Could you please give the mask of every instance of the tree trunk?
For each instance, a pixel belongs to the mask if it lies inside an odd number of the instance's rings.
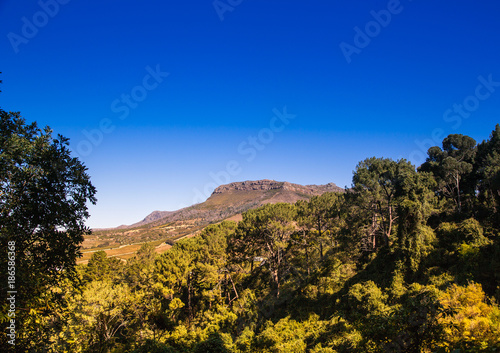
[[[191,303],[191,274],[188,274],[187,282],[188,286],[187,285],[188,293],[188,305],[189,317],[190,321],[191,321],[193,317],[193,313]]]
[[[323,249],[322,234],[321,223],[319,217],[318,217],[317,221],[318,235],[318,239],[320,246],[320,261],[323,261]]]
[[[389,240],[391,235],[392,229],[393,220],[392,213],[392,206],[390,206],[388,207],[389,215],[389,224],[387,232],[384,241],[385,239],[385,245],[388,246],[389,244]]]
[[[307,240],[306,243],[305,249],[306,261],[307,273],[308,277],[310,275],[310,271],[309,256],[309,250],[308,252],[309,247],[307,243]]]

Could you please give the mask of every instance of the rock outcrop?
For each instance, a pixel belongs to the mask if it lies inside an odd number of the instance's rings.
[[[246,191],[261,190],[266,191],[280,189],[313,196],[315,195],[319,195],[326,192],[341,192],[344,190],[333,183],[331,183],[324,185],[302,185],[285,182],[281,182],[265,179],[263,180],[251,181],[235,182],[217,187],[214,191],[212,195],[233,191]]]

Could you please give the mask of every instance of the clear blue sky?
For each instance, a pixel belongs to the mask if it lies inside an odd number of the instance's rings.
[[[487,138],[499,120],[500,96],[500,2],[408,0],[394,1],[269,0],[173,1],[28,1],[0,0],[0,69],[3,79],[0,108],[21,112],[23,116],[70,138],[72,151],[85,163],[98,190],[98,204],[91,207],[90,227],[106,227],[137,222],[153,210],[173,210],[203,200],[217,183],[267,178],[304,184],[336,183],[340,186],[350,186],[353,170],[359,161],[371,156],[409,159],[416,164],[422,163],[426,149],[451,133],[463,133],[480,141]]]

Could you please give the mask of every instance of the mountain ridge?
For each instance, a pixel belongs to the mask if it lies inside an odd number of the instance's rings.
[[[307,200],[314,196],[320,195],[326,192],[344,192],[344,189],[339,187],[334,183],[330,183],[322,185],[304,185],[292,183],[285,181],[278,181],[267,179],[260,180],[249,180],[238,182],[234,182],[218,186],[204,202],[190,206],[174,211],[154,211],[138,222],[127,226],[122,225],[118,228],[127,229],[145,226],[156,226],[162,223],[191,219],[200,219],[209,223],[215,221],[225,219],[252,208],[258,207],[264,204],[282,202],[293,203],[299,200]]]

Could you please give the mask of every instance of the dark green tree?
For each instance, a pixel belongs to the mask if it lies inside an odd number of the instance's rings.
[[[172,321],[176,318],[180,320],[184,319],[191,320],[196,316],[198,310],[210,309],[216,304],[223,304],[230,305],[238,296],[232,276],[232,272],[227,263],[227,239],[237,226],[234,222],[224,221],[224,222],[206,227],[198,237],[186,239],[175,243],[172,249],[157,258],[155,264],[155,286],[163,286],[163,293],[170,311],[169,315]]]
[[[398,216],[398,206],[401,201],[401,188],[408,174],[415,173],[414,165],[403,159],[396,161],[389,159],[378,158],[372,157],[359,163],[353,177],[353,190],[355,194],[355,201],[358,206],[365,211],[365,221],[368,221],[367,228],[367,233],[372,243],[372,248],[377,248],[381,245],[389,245],[391,238],[393,234]]]
[[[156,254],[154,245],[150,243],[144,243],[138,251],[136,255],[127,261],[125,276],[130,286],[135,289],[138,289],[146,287],[150,287],[153,282],[153,276]]]
[[[85,267],[85,270],[81,271],[84,282],[110,280],[118,280],[120,275],[122,271],[123,266],[118,258],[114,257],[108,257],[105,251],[100,250],[93,253],[88,263]]]
[[[478,183],[479,198],[484,212],[496,226],[500,225],[500,219],[499,215],[500,209],[500,125],[497,124],[495,128],[492,132],[489,140],[485,141],[478,145],[478,151],[476,161],[476,167]]]
[[[335,246],[336,240],[339,230],[340,212],[342,201],[342,194],[329,192],[321,195],[312,197],[309,202],[301,201],[297,203],[299,225],[305,229],[304,241],[305,241],[306,250],[312,245],[316,245],[319,251],[320,259],[323,261],[325,244],[331,247]]]
[[[428,157],[425,162],[419,167],[419,171],[431,172],[437,180],[437,194],[454,202],[455,209],[458,214],[462,213],[464,198],[470,197],[474,197],[475,188],[473,184],[471,175],[477,150],[476,147],[476,141],[470,137],[460,134],[451,134],[443,140],[442,149],[437,146],[431,147],[428,151]]]
[[[413,170],[407,170],[407,172],[398,185],[397,196],[399,201],[398,208],[398,247],[400,251],[401,261],[406,264],[406,268],[411,273],[416,272],[421,261],[428,253],[435,238],[434,233],[431,228],[427,226],[427,222],[430,216],[437,211],[436,206],[436,198],[433,191],[436,184],[435,180],[431,174],[423,172],[418,173]]]
[[[243,219],[239,224],[234,237],[231,239],[233,255],[233,259],[239,259],[248,260],[252,262],[257,259],[264,266],[268,269],[277,298],[280,294],[280,287],[291,268],[290,263],[290,257],[294,243],[291,238],[297,230],[295,223],[296,211],[294,205],[282,203],[276,204],[267,204],[258,209],[246,211],[243,215]]]
[[[40,299],[43,294],[47,294],[50,285],[57,283],[63,277],[74,273],[77,258],[80,254],[80,245],[83,240],[83,235],[90,232],[83,222],[89,215],[87,209],[87,202],[95,203],[95,189],[91,182],[86,168],[78,159],[71,156],[68,139],[60,135],[54,139],[51,128],[40,129],[36,123],[27,124],[19,113],[8,112],[0,110],[0,249],[7,249],[8,244],[15,244],[15,261],[16,319],[18,326],[17,349],[23,349],[36,344],[44,339],[44,334],[28,316],[44,315],[48,309]],[[5,292],[14,288],[7,288],[7,274],[3,269],[0,273],[0,285],[2,292],[2,298],[6,298]],[[7,250],[0,253],[0,268],[7,269]],[[1,344],[5,344],[5,335],[1,335]]]

